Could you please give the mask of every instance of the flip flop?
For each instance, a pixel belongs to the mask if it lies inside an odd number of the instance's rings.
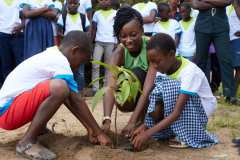
[[[23,156],[25,158],[33,160],[55,160],[57,156],[56,155],[56,154],[51,151],[38,143],[32,144],[34,143],[30,143],[24,146],[18,145],[16,147],[16,151],[17,155]]]
[[[169,140],[169,145],[168,146],[172,148],[182,149],[189,148],[189,146],[185,144],[185,143],[180,141],[176,138],[172,139]]]

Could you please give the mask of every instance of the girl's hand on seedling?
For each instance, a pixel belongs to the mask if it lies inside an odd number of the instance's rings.
[[[122,136],[123,134],[126,138],[130,138],[131,137],[131,133],[133,132],[135,125],[134,123],[130,123],[126,125],[122,131]]]
[[[146,128],[145,124],[143,124],[140,126],[135,130],[131,133],[131,140],[132,142],[134,138],[143,132],[146,131],[147,127]]]
[[[138,135],[132,140],[132,144],[134,148],[134,150],[138,151],[141,150],[141,146],[150,138],[150,135],[147,134],[147,131],[143,131],[145,132],[142,132]]]
[[[97,139],[100,145],[108,146],[112,144],[112,143],[109,137],[102,132],[103,133],[100,133],[97,137]]]

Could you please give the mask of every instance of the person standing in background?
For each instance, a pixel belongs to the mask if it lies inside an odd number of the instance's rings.
[[[21,5],[23,9],[22,12],[23,16],[27,19],[26,22],[25,34],[24,43],[24,59],[26,59],[32,56],[45,50],[45,49],[54,45],[54,40],[52,23],[57,17],[57,11],[54,7],[52,0],[41,0],[43,1],[35,0],[24,0],[24,1]]]
[[[233,67],[235,68],[236,72],[235,78],[238,82],[239,84],[240,78],[240,1],[236,0],[233,0],[231,5],[227,7],[227,13],[229,21],[230,27],[230,40],[231,46],[233,53]]]
[[[154,25],[155,19],[155,18],[157,15],[157,7],[156,3],[146,0],[142,1],[144,2],[140,2],[136,4],[133,6],[132,7],[132,8],[137,10],[142,15],[144,24],[144,34],[147,36],[152,36],[153,32]]]
[[[0,0],[0,12],[1,10],[0,19],[0,89],[8,74],[19,64],[22,62],[23,58],[24,37],[22,31],[24,27],[24,25],[21,20],[20,17],[20,7],[21,0],[13,0],[9,1],[5,0]]]
[[[193,17],[191,17],[191,7],[189,3],[185,3],[185,2],[180,5],[180,11],[182,19],[179,23],[181,27],[182,33],[181,33],[179,45],[177,49],[180,55],[189,60],[192,61],[194,56],[196,52],[196,44],[194,28],[196,19]]]
[[[233,69],[231,61],[230,45],[229,32],[229,27],[228,20],[225,9],[231,2],[231,0],[193,0],[192,5],[194,9],[198,9],[199,13],[197,18],[195,27],[196,41],[196,63],[206,74],[207,72],[208,52],[211,42],[213,42],[217,53],[221,70],[221,77],[223,85],[223,94],[225,97],[226,102],[233,104],[237,104],[236,94],[236,90],[234,76]]]
[[[106,63],[110,63],[110,58],[113,52],[115,46],[117,42],[117,40],[113,33],[114,16],[115,17],[116,16],[116,12],[117,11],[112,8],[112,0],[98,0],[99,5],[101,9],[95,12],[93,17],[92,24],[92,29],[91,31],[92,39],[95,40],[95,46],[93,55],[93,59],[101,61],[102,57],[104,57],[104,62]],[[99,65],[93,64],[92,67],[92,80],[94,80],[99,77],[100,68]],[[93,86],[92,90],[94,94],[99,88],[99,82],[96,82]],[[104,82],[106,85],[106,75],[105,78]]]

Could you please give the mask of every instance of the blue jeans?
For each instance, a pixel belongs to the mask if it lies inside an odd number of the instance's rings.
[[[10,72],[19,64],[23,61],[23,54],[24,42],[24,38],[23,34],[17,35],[8,34],[2,33],[0,31],[0,68],[0,85],[2,84]]]
[[[83,89],[85,86],[85,65],[83,64],[81,64],[78,70],[74,75],[76,82],[77,82],[79,91],[83,90]]]

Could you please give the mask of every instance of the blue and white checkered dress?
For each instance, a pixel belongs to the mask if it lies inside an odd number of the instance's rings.
[[[198,148],[207,147],[212,145],[218,143],[217,137],[207,132],[206,128],[208,120],[207,116],[201,103],[200,97],[196,96],[190,96],[190,97],[185,106],[183,111],[180,116],[179,119],[172,124],[166,129],[161,131],[153,136],[153,138],[158,139],[166,139],[175,136],[182,142],[189,146],[194,148]],[[169,77],[160,75],[156,77],[155,83],[155,87],[149,97],[150,102],[147,113],[145,119],[145,123],[149,129],[155,125],[153,120],[149,113],[155,111],[156,104],[162,100],[164,105],[164,117],[168,116],[173,112],[179,92],[180,88],[180,82],[176,80],[170,79]]]

